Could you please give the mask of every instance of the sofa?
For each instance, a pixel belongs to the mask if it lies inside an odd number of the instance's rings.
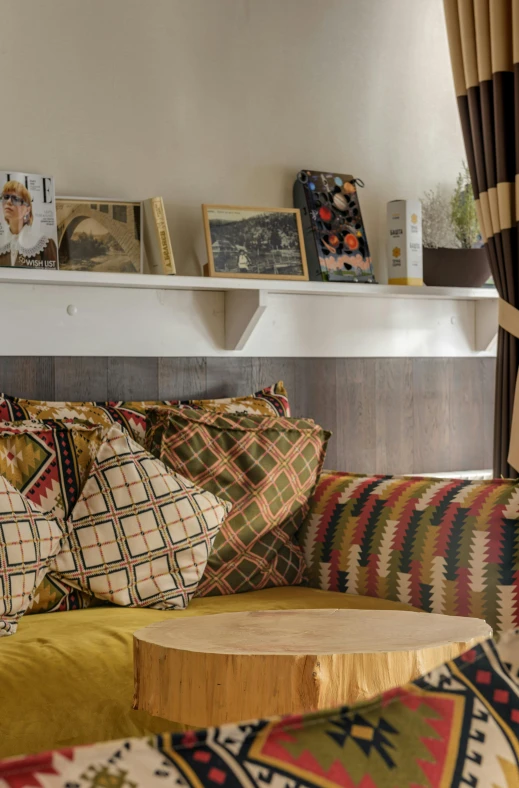
[[[219,591],[215,562],[210,593],[191,599],[186,609],[154,609],[150,607],[92,606],[93,596],[63,588],[58,578],[43,602],[36,597],[31,615],[23,615],[14,636],[0,639],[0,758],[109,740],[178,731],[182,726],[132,709],[133,693],[132,634],[149,624],[171,618],[253,610],[328,608],[426,611],[483,618],[497,631],[519,626],[519,578],[516,553],[518,510],[517,482],[506,480],[485,481],[443,480],[321,472],[317,479],[304,477],[310,496],[302,523],[279,543],[300,555],[303,571],[286,575],[281,583],[272,574],[262,588],[250,589],[250,576],[241,577],[242,592]],[[121,421],[121,407],[112,406],[81,411],[77,405],[57,408],[39,404],[37,427],[24,428],[32,441],[36,432],[48,434],[45,445],[58,466],[65,433],[74,429],[76,442],[66,441],[66,452],[76,451],[79,482],[89,473],[82,427],[55,426],[54,418],[73,415],[96,425],[102,417]],[[59,487],[47,466],[35,485],[33,475],[23,494],[41,497],[45,483],[46,499],[56,509],[65,496],[50,497]],[[4,398],[4,422],[35,418],[32,402]],[[148,418],[137,406],[123,403],[124,427],[138,438]],[[203,430],[215,429],[217,419],[191,410],[188,416],[177,410],[176,421],[203,422]],[[170,464],[187,445],[178,426],[175,433],[180,439],[167,445]],[[20,427],[5,428],[6,440],[19,440]],[[88,443],[97,450],[101,440],[96,433]],[[268,430],[276,430],[278,422],[268,415]],[[315,434],[314,423],[297,428]],[[72,489],[63,475],[62,491]],[[269,408],[275,395],[268,390]],[[194,479],[204,488],[205,479]],[[274,405],[280,407],[278,390]]]

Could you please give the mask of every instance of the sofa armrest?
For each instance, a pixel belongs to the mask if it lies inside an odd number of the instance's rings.
[[[309,585],[315,588],[333,591],[346,591],[346,585],[340,579],[341,567],[346,568],[351,545],[342,538],[344,530],[341,518],[338,514],[338,493],[344,486],[344,481],[351,478],[350,474],[329,470],[323,470],[310,501],[309,511],[298,533],[298,540],[304,554]]]
[[[516,549],[519,520],[519,481],[506,479],[484,480],[376,475],[370,476],[323,471],[311,500],[308,514],[299,532],[299,541],[304,553],[310,585],[317,588],[375,597],[406,604],[428,612],[486,619],[496,633],[519,626],[519,575],[517,571]]]

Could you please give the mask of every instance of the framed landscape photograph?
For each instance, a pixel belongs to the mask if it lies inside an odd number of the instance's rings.
[[[208,260],[208,276],[266,279],[308,280],[308,274],[299,209],[282,209],[213,205],[202,205]]]
[[[57,197],[56,205],[59,263],[60,269],[82,271],[125,273],[141,273],[143,265],[142,225],[143,215],[141,202],[131,202],[97,199]]]

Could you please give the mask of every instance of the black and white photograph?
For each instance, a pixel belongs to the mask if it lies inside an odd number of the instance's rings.
[[[202,205],[208,257],[208,272],[210,276],[303,280],[308,280],[308,275],[299,210],[210,205]]]
[[[57,198],[56,202],[59,258],[61,269],[67,270],[124,273],[141,273],[143,265],[142,222],[142,207],[140,202],[130,202],[96,199],[74,198]]]

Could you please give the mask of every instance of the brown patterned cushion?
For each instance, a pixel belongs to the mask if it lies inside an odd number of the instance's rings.
[[[50,517],[67,518],[75,505],[92,462],[107,430],[103,427],[49,422],[24,421],[11,423],[0,422],[0,473],[18,490]],[[90,606],[95,601],[92,597],[74,589],[48,571],[34,593],[28,613],[50,612]]]
[[[100,598],[123,606],[160,608],[185,608],[196,589],[201,578],[216,535],[231,506],[168,469],[114,424],[109,430],[93,464],[83,489],[67,523],[68,530],[59,553],[51,562],[52,569],[67,580]]]
[[[183,402],[178,401],[90,402],[55,402],[32,400],[13,397],[4,394],[0,395],[0,419],[7,421],[30,420],[79,420],[108,427],[115,423],[126,428],[136,441],[142,443],[145,437],[146,425],[146,413],[149,408],[155,406],[164,406],[187,407],[226,413],[252,413],[261,415],[290,416],[290,408],[286,391],[281,381],[249,396],[220,399],[192,400]]]
[[[234,593],[274,586],[299,584],[303,579],[304,565],[301,551],[294,541],[294,537],[308,509],[308,503],[321,469],[329,434],[311,421],[250,415],[221,414],[187,409],[154,409],[148,413],[149,423],[146,446],[168,466],[219,497],[232,503],[233,509],[218,535],[197,595],[202,596]]]

